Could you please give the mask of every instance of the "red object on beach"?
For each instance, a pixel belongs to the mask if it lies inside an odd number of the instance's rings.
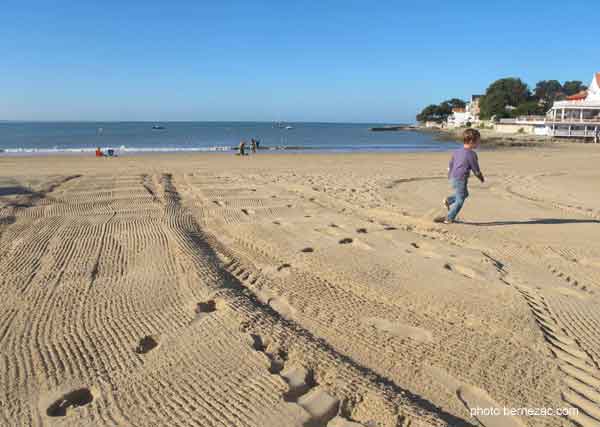
[[[102,157],[103,155],[103,153],[100,148],[97,148],[95,153],[96,157]]]

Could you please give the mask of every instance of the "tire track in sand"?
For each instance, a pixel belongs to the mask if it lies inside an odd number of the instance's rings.
[[[567,417],[582,427],[600,427],[600,371],[597,364],[598,360],[594,361],[587,352],[583,343],[589,339],[591,333],[597,343],[600,337],[598,333],[598,318],[582,319],[583,325],[593,320],[594,325],[584,326],[580,323],[567,324],[563,320],[580,311],[562,307],[560,300],[554,305],[548,303],[546,298],[536,291],[522,287],[517,287],[526,300],[548,344],[558,363],[560,370],[565,374],[564,387],[561,393],[566,406],[578,408],[579,413],[570,415]],[[557,315],[557,307],[561,314]],[[597,345],[592,347],[598,349]]]

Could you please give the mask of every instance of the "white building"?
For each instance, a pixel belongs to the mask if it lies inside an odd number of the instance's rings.
[[[448,128],[465,126],[469,123],[474,123],[479,122],[479,102],[482,95],[472,95],[471,101],[467,103],[465,108],[454,108],[452,111],[454,112],[448,118]]]
[[[564,137],[593,138],[600,130],[600,73],[596,73],[588,89],[572,96],[567,97],[565,101],[556,101],[546,115],[546,131],[549,136]]]
[[[473,121],[474,119],[473,115],[465,108],[453,108],[452,113],[448,118],[448,127],[450,128],[464,126],[468,123]]]

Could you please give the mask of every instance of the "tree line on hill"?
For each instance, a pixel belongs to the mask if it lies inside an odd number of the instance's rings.
[[[503,78],[492,83],[487,89],[485,94],[480,98],[480,118],[485,120],[493,118],[508,118],[526,115],[544,115],[555,101],[564,99],[588,88],[579,81],[567,81],[563,84],[556,80],[545,80],[538,82],[532,91],[520,78]],[[422,122],[430,121],[441,122],[446,121],[451,114],[453,108],[462,108],[466,107],[466,102],[456,98],[452,98],[437,105],[433,104],[426,107],[416,116],[417,121]]]

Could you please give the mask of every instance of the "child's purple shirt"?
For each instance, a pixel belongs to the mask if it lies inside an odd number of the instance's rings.
[[[456,179],[468,179],[471,170],[476,174],[480,174],[480,167],[479,167],[477,154],[472,150],[466,149],[463,147],[453,152],[453,154],[449,164],[449,170],[448,177]]]

